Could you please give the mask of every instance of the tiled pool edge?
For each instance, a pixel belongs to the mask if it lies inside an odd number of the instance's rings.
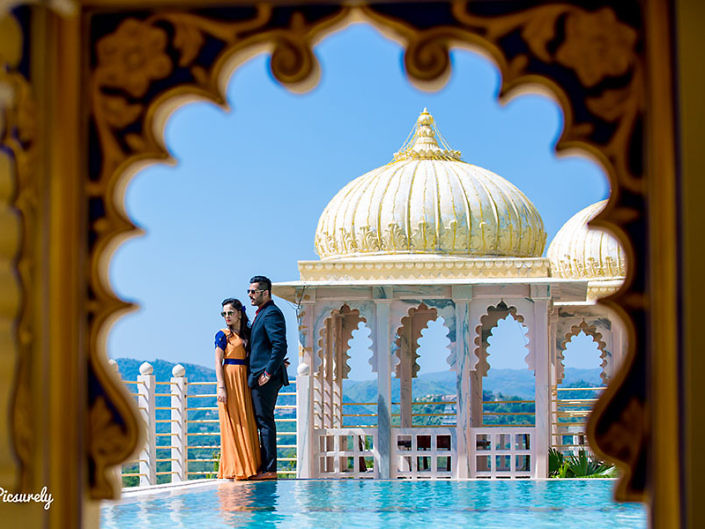
[[[118,503],[123,499],[139,497],[186,490],[192,490],[200,488],[204,488],[222,481],[228,480],[208,479],[199,479],[197,480],[190,480],[186,482],[176,483],[168,483],[145,487],[138,487],[122,489],[121,493],[121,497],[115,500],[106,500],[106,503]]]
[[[206,488],[225,482],[246,484],[261,483],[257,481],[245,481],[237,482],[225,479],[200,479],[179,483],[168,483],[146,487],[138,487],[122,489],[122,493],[120,498],[113,500],[104,500],[103,504],[119,504],[122,500],[152,496],[165,495],[174,492],[182,492],[186,490],[194,490],[202,488]],[[541,482],[593,481],[616,481],[616,478],[541,478],[530,481]],[[319,481],[325,482],[336,481],[352,481],[348,480],[312,478],[310,479],[299,479],[295,481]],[[386,481],[402,483],[424,482],[433,480],[400,480],[393,479],[389,480],[375,480],[378,481]],[[452,480],[455,482],[487,482],[487,479],[469,478],[468,479]],[[525,480],[499,480],[502,481],[527,481]],[[295,480],[281,480],[284,481],[293,481]]]

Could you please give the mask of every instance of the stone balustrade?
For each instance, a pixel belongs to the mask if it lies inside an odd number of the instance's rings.
[[[145,443],[135,460],[123,466],[121,474],[123,478],[139,477],[139,487],[151,486],[166,482],[175,483],[192,479],[216,476],[220,450],[219,425],[215,400],[216,381],[200,382],[188,382],[185,368],[180,364],[174,365],[170,381],[157,381],[151,364],[145,361],[140,367],[136,380],[123,380],[134,397],[145,426]],[[296,392],[283,389],[275,413],[275,419],[278,425],[279,473],[284,476],[296,474],[296,431],[288,431],[285,423],[296,424]],[[212,457],[204,459],[193,454],[202,453],[211,451]],[[200,419],[189,419],[189,412],[200,412]],[[194,466],[202,468],[204,464],[210,464],[210,470],[194,470]],[[117,361],[109,360],[110,364],[118,371]],[[136,472],[129,470],[136,464],[138,468]],[[167,442],[159,442],[163,437]],[[159,425],[169,424],[168,428]]]

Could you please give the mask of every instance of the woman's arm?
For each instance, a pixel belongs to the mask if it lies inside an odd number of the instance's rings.
[[[227,346],[227,338],[223,330],[221,330],[216,333],[215,340],[215,370],[217,382],[217,401],[222,402],[226,402],[226,393],[223,370],[223,364],[224,352]]]
[[[226,402],[227,397],[224,380],[223,369],[223,362],[224,352],[222,348],[216,346],[215,353],[215,370],[217,382],[217,401],[222,402]]]

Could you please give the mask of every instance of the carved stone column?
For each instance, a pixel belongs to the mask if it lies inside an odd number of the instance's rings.
[[[548,315],[550,299],[548,286],[538,286],[531,289],[531,293],[534,304],[534,308],[530,331],[532,352],[535,364],[535,436],[533,450],[535,461],[535,478],[546,478],[548,474],[548,456],[550,433],[550,384],[549,361],[549,326]]]
[[[375,290],[376,322],[373,340],[373,345],[377,362],[377,383],[378,387],[377,410],[378,437],[377,439],[379,479],[391,479],[391,446],[392,441],[391,430],[391,354],[390,333],[390,305],[392,301],[390,288],[381,287]]]
[[[558,360],[556,347],[557,343],[557,332],[558,314],[556,309],[551,311],[549,322],[549,367],[550,371],[549,382],[550,411],[549,417],[550,437],[549,442],[551,447],[561,443],[556,426],[558,420],[557,411],[557,390],[554,394],[554,389],[558,386],[557,374],[557,366]]]
[[[412,317],[407,326],[403,326],[400,330],[401,335],[399,342],[399,369],[398,369],[400,385],[400,424],[402,428],[412,428],[412,386],[414,355],[417,345],[414,341],[414,322]]]
[[[314,444],[313,401],[314,397],[312,379],[314,341],[313,337],[314,313],[315,302],[309,295],[309,300],[303,300],[299,314],[299,362],[296,379],[297,431],[297,478],[314,478]]]
[[[343,403],[342,387],[344,355],[347,345],[344,334],[344,319],[341,315],[337,315],[333,320],[334,326],[333,330],[334,340],[332,351],[331,351],[334,356],[332,364],[331,393],[331,428],[342,428],[342,401]]]
[[[470,354],[468,365],[469,391],[469,400],[466,404],[469,408],[469,416],[470,426],[474,427],[478,427],[482,426],[482,381],[483,376],[482,363],[478,354],[481,354],[482,346],[482,336],[481,317],[486,312],[487,302],[482,300],[475,299],[469,303],[470,307],[469,326],[468,328],[469,338],[468,346]]]
[[[334,315],[325,320],[325,334],[323,343],[321,373],[320,382],[322,409],[322,424],[323,428],[333,428],[333,401],[333,360],[335,336],[335,331],[333,323]]]
[[[453,300],[455,304],[456,352],[457,399],[456,438],[456,451],[457,455],[456,470],[456,478],[465,479],[469,477],[470,470],[469,461],[474,454],[468,453],[475,448],[469,441],[470,415],[469,407],[471,398],[470,391],[470,366],[471,362],[470,351],[469,307],[468,303],[472,296],[472,287],[454,287],[452,292]]]

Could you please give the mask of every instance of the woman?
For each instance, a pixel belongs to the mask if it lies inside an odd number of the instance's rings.
[[[246,347],[249,334],[247,315],[241,301],[229,297],[222,302],[222,312],[227,328],[218,331],[215,338],[215,367],[217,382],[217,393],[221,438],[221,454],[218,478],[245,480],[257,474],[261,459],[257,428],[255,422],[250,391],[247,382],[247,356]]]

